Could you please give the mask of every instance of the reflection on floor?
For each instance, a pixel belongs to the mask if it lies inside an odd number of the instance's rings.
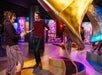
[[[26,57],[24,57],[25,62],[24,63],[24,69],[22,71],[22,75],[59,75],[58,72],[57,70],[57,72],[53,74],[50,72],[49,65],[48,61],[50,57],[61,56],[68,57],[67,53],[66,52],[66,51],[59,47],[51,44],[45,44],[45,49],[44,56],[42,56],[42,61],[43,69],[39,71],[35,71],[33,68],[33,67],[35,64],[35,60],[33,56],[31,55],[30,55]],[[86,69],[86,75],[102,75],[102,74],[95,70],[92,65],[90,65],[86,59],[86,52],[91,50],[91,48],[92,50],[91,45],[86,45],[84,50],[80,51],[79,51],[74,48],[72,48],[72,51],[70,55],[69,56],[71,59],[82,63],[85,65]],[[1,69],[7,68],[6,67],[6,56],[5,58],[0,58],[0,71],[0,75],[5,75],[5,73],[1,73],[2,72],[6,72]],[[23,47],[26,51],[27,49],[24,48],[28,48],[27,47]],[[1,63],[1,60],[2,59],[5,59],[3,60],[2,61]],[[1,67],[2,66],[4,67]]]

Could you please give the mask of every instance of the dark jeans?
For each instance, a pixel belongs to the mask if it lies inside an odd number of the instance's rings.
[[[102,40],[98,49],[98,51],[100,51],[102,47]]]
[[[68,37],[67,36],[68,45],[68,49],[71,53],[72,44],[72,40]]]
[[[34,37],[34,42],[33,40],[34,44],[34,47],[33,45],[34,48],[33,47],[34,50],[34,54],[36,62],[36,64],[37,64],[41,63],[40,52],[40,48],[42,44],[40,43],[45,39],[42,37]]]

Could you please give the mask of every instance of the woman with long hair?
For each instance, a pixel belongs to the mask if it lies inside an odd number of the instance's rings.
[[[21,34],[17,34],[15,29],[13,25],[14,21],[15,23],[16,18],[16,14],[14,12],[6,11],[4,13],[4,26],[5,40],[6,47],[7,59],[8,64],[7,67],[7,75],[16,75],[14,74],[20,75],[20,72],[23,66],[23,61],[22,54],[18,45],[18,42],[20,38],[26,35],[26,32],[22,32]]]

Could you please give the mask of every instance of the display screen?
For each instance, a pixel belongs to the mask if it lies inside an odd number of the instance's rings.
[[[91,22],[82,22],[82,26],[84,29],[84,38],[85,36],[84,42],[86,43],[90,43],[91,38],[92,34],[92,27]]]
[[[17,17],[17,22],[14,23],[14,27],[16,30],[18,34],[25,31],[25,30],[29,30],[29,17]],[[19,41],[24,42],[25,38],[26,37],[22,37]]]

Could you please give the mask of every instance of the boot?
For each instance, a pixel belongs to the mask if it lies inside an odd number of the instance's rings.
[[[17,72],[16,75],[21,75],[21,71],[19,72]]]
[[[6,75],[10,75],[11,74],[6,72]]]
[[[41,69],[42,69],[42,63],[39,63],[38,67]]]

